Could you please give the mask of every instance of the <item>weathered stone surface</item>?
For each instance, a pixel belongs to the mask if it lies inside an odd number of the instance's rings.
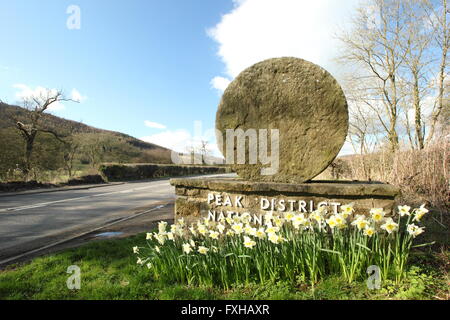
[[[261,175],[261,168],[270,165],[249,164],[247,155],[245,164],[234,164],[233,168],[241,178],[254,181],[264,181],[300,183],[310,180],[328,167],[340,150],[346,138],[348,127],[348,111],[346,99],[340,86],[330,74],[319,66],[304,60],[295,58],[275,58],[258,63],[243,71],[225,90],[216,115],[216,128],[223,133],[226,142],[225,129],[241,129],[245,131],[249,129],[278,129],[280,134],[279,151],[279,169],[276,175]]]
[[[178,194],[186,194],[178,197],[176,201],[175,213],[176,217],[182,217],[190,221],[207,216],[209,211],[224,212],[248,212],[254,214],[259,214],[269,211],[273,211],[271,207],[261,209],[262,198],[267,203],[274,203],[274,211],[284,212],[289,211],[300,211],[300,200],[305,204],[304,210],[311,212],[321,203],[325,202],[329,204],[330,210],[338,210],[340,205],[353,203],[357,214],[368,214],[371,208],[383,208],[388,214],[392,212],[396,204],[395,200],[400,192],[398,188],[386,184],[373,182],[347,182],[315,181],[310,183],[294,184],[267,182],[253,182],[230,178],[189,178],[185,179],[170,179],[171,184],[175,186]],[[231,205],[218,205],[210,199],[211,195],[219,195],[223,203],[228,196],[231,200]],[[242,206],[238,205],[233,200],[239,198]],[[285,209],[281,210],[281,203],[284,203]]]

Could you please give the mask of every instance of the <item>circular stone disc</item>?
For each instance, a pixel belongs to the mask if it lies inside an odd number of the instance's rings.
[[[340,85],[326,70],[310,62],[296,58],[274,58],[257,63],[240,73],[224,92],[216,116],[216,129],[222,133],[223,139],[217,138],[219,147],[227,160],[226,149],[226,129],[242,129],[245,133],[249,129],[253,129],[261,135],[260,129],[267,129],[268,156],[271,155],[271,129],[279,129],[279,166],[276,174],[263,175],[260,169],[271,167],[270,161],[264,165],[258,156],[258,161],[249,161],[249,137],[245,140],[245,164],[237,164],[237,140],[234,141],[233,157],[234,161],[233,168],[241,178],[254,181],[265,181],[295,183],[302,183],[315,177],[330,165],[344,144],[348,129],[348,109],[346,99]]]

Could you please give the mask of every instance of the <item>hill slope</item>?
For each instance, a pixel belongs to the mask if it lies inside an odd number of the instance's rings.
[[[41,122],[44,127],[67,137],[69,132],[71,137],[78,139],[80,147],[77,151],[75,163],[79,166],[91,164],[94,168],[93,162],[122,162],[145,163],[171,163],[171,150],[154,144],[145,142],[123,133],[100,129],[75,121],[64,119],[51,114],[44,114]],[[31,113],[27,110],[17,106],[0,103],[0,178],[9,171],[19,167],[23,164],[24,142],[11,117],[13,116],[26,124]],[[55,170],[64,168],[64,145],[50,134],[39,133],[35,143],[34,158],[35,166],[42,170]]]

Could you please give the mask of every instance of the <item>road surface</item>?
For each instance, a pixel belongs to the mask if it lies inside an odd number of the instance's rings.
[[[92,230],[105,225],[113,221],[139,213],[161,205],[173,202],[175,198],[174,189],[169,183],[169,179],[162,180],[135,182],[96,188],[32,194],[28,194],[0,197],[0,263],[15,256]]]

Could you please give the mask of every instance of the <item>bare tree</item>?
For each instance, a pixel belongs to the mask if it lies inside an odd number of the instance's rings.
[[[450,31],[447,16],[450,12],[447,4],[447,0],[441,0],[437,1],[429,0],[423,0],[423,6],[427,13],[429,23],[432,27],[434,36],[433,39],[440,51],[440,58],[439,69],[437,77],[436,85],[438,93],[431,117],[430,132],[427,138],[428,143],[433,139],[435,131],[439,118],[445,107],[448,107],[448,99],[445,95],[445,87],[447,74],[446,70],[448,66],[447,56],[450,43]]]
[[[10,114],[9,116],[14,122],[15,127],[18,129],[25,143],[24,164],[23,171],[26,179],[28,179],[32,166],[31,159],[33,151],[35,140],[39,132],[49,133],[59,140],[62,141],[57,132],[48,127],[45,123],[44,119],[44,115],[54,103],[65,101],[69,101],[78,102],[71,99],[65,98],[63,92],[61,91],[47,89],[37,94],[22,99],[21,106],[28,111],[26,114],[26,119],[19,118],[17,114]]]
[[[399,69],[404,59],[399,46],[400,34],[405,25],[404,8],[404,1],[398,0],[370,0],[359,7],[352,21],[353,29],[349,32],[342,32],[337,38],[342,42],[344,51],[338,60],[360,71],[353,77],[358,80],[370,83],[365,89],[366,93],[365,103],[374,111],[382,127],[385,131],[392,151],[398,150],[399,144],[399,137],[396,129],[398,118],[401,98],[398,79]]]

